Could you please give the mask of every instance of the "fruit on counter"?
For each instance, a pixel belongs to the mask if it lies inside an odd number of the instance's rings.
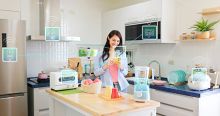
[[[93,94],[97,94],[101,92],[101,87],[102,83],[101,80],[99,80],[98,78],[94,80],[94,81],[90,79],[86,79],[82,81],[81,86],[81,88],[84,92]]]
[[[83,81],[84,86],[85,85],[89,85],[89,83],[86,79],[85,81]]]
[[[83,84],[85,85],[89,85],[95,83],[101,82],[101,80],[97,78],[93,81],[90,79],[83,80]]]
[[[92,82],[95,83],[102,81],[101,80],[97,78]]]

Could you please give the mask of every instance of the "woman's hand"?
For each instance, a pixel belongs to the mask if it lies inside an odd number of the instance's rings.
[[[109,64],[107,63],[103,65],[105,66],[102,67],[103,70],[107,70],[109,68]]]
[[[109,68],[109,66],[113,65],[114,64],[118,64],[119,66],[119,62],[116,60],[118,59],[112,58],[108,60],[106,64],[104,64],[102,68],[104,69],[102,70],[105,70]]]
[[[120,62],[119,66],[120,70],[124,70],[124,67]]]

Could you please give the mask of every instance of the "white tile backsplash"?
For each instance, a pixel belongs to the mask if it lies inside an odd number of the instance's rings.
[[[51,71],[55,71],[59,69],[61,67],[66,66],[68,61],[67,62],[68,57],[72,57],[76,56],[76,48],[74,43],[72,42],[55,42],[37,41],[27,41],[27,77],[35,77],[40,71],[44,71],[47,73],[49,73]]]

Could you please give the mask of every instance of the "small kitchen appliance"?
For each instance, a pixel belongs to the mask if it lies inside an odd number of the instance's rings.
[[[148,100],[150,100],[149,84],[148,73],[149,75],[149,67],[136,66],[135,69],[135,78],[134,83],[135,81],[134,86],[134,100],[138,102],[144,102]]]
[[[59,90],[70,89],[77,88],[78,86],[78,74],[75,70],[67,69],[63,69],[63,70],[56,72],[50,72],[50,88],[54,90]]]
[[[210,88],[210,83],[211,79],[210,78],[208,74],[207,76],[207,68],[192,68],[192,73],[190,77],[188,79],[188,85],[190,89],[197,90],[204,90]]]

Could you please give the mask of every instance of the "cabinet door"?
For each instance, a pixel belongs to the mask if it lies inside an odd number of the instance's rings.
[[[46,110],[39,111],[39,116],[49,116],[49,110],[50,109]]]
[[[165,0],[167,1],[162,0],[162,13],[161,30],[161,39],[162,43],[175,43],[175,39],[177,38],[176,29],[177,31],[177,16],[178,12],[177,9],[178,5],[176,0]]]
[[[20,0],[0,0],[0,10],[13,11],[20,11]]]
[[[163,115],[170,116],[194,116],[193,110],[190,110],[174,106],[172,106],[165,104],[161,103],[160,107],[157,109],[158,113]]]
[[[158,101],[162,104],[161,105],[157,110],[159,114],[170,116],[191,116],[195,115],[195,113],[198,103],[198,99],[193,97],[181,95],[173,93],[165,92],[153,89],[152,88],[150,92],[151,94],[151,99],[157,101]],[[162,96],[164,97],[161,97]]]
[[[0,19],[20,19],[20,12],[14,11],[16,12],[10,11],[8,11],[0,10]]]
[[[34,94],[35,94],[34,98],[35,100],[35,104],[37,104],[37,107],[40,111],[40,109],[44,109],[49,108],[49,96],[46,92],[45,90],[49,87],[45,87],[47,88],[37,88]]]
[[[47,115],[49,112],[49,96],[46,92],[45,90],[49,88],[50,87],[45,87],[41,88],[38,88],[34,89],[34,116],[49,116]]]

